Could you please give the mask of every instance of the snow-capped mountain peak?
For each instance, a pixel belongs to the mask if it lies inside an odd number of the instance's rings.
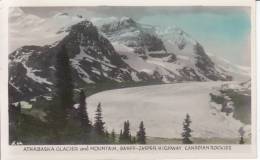
[[[70,15],[67,13],[58,13],[53,16],[45,18],[43,18],[30,14],[26,13],[21,9],[16,7],[10,9],[9,16],[9,38],[10,48],[9,46],[10,53],[16,49],[25,45],[38,45],[42,46],[47,45],[51,45],[56,42],[59,41],[67,35],[66,30],[72,25],[84,20],[84,19],[77,16]]]

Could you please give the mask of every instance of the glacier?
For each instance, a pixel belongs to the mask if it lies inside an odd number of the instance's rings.
[[[101,101],[104,119],[106,128],[110,131],[114,128],[118,133],[123,126],[124,120],[129,120],[132,134],[135,135],[138,129],[140,121],[144,121],[147,134],[147,136],[153,137],[174,138],[180,138],[183,126],[182,124],[186,114],[189,114],[191,118],[192,137],[215,138],[234,138],[239,137],[238,131],[240,127],[249,128],[247,135],[250,133],[250,125],[246,125],[232,117],[232,115],[228,115],[216,110],[216,106],[210,101],[209,93],[212,92],[215,87],[219,87],[226,83],[237,83],[235,82],[191,82],[187,83],[181,83],[157,85],[119,89],[101,92],[93,95],[87,98],[87,105],[89,116],[93,122],[97,104]]]

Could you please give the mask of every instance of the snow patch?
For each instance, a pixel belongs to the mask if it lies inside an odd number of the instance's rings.
[[[43,84],[44,83],[49,85],[53,85],[53,83],[48,81],[46,80],[48,79],[44,78],[34,75],[36,74],[33,73],[39,70],[35,70],[25,65],[25,63],[22,63],[24,67],[27,71],[26,75],[33,80],[38,83]]]
[[[29,103],[25,101],[22,101],[13,103],[16,107],[17,106],[19,102],[21,104],[21,108],[26,109],[31,109],[32,108],[32,104]]]

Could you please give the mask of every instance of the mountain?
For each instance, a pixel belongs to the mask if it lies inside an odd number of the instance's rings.
[[[177,59],[179,59],[180,63],[182,63],[191,68],[195,68],[197,74],[202,74],[206,80],[231,80],[234,78],[228,74],[227,73],[224,69],[220,68],[218,64],[214,62],[204,48],[199,42],[195,40],[188,34],[181,29],[173,26],[174,27],[169,27],[165,29],[157,29],[157,33],[163,40],[165,44],[167,50],[177,55]]]
[[[166,83],[192,81],[215,81],[220,80],[224,81],[233,79],[223,68],[221,70],[211,59],[204,50],[201,44],[194,40],[182,30],[175,28],[163,30],[153,26],[141,24],[128,17],[104,19],[92,19],[92,22],[79,15],[73,16],[67,13],[59,13],[47,19],[43,19],[35,16],[29,16],[19,9],[13,9],[10,17],[11,23],[10,35],[12,37],[10,43],[15,42],[14,39],[18,36],[17,40],[21,40],[24,45],[15,50],[9,54],[9,89],[11,102],[15,102],[24,99],[29,99],[36,96],[52,92],[54,88],[55,79],[54,75],[55,69],[54,65],[56,55],[59,50],[61,45],[65,45],[68,51],[72,67],[72,72],[76,88],[80,88],[87,84],[92,84],[106,82],[113,82],[117,83],[126,82],[151,82]],[[19,28],[24,31],[22,37],[13,32]],[[30,25],[35,26],[40,26],[34,28],[30,31]]]
[[[95,26],[89,21],[83,21],[70,27],[68,35],[66,36],[60,41],[54,45],[36,46],[25,46],[18,49],[9,55],[9,86],[10,90],[16,90],[15,95],[22,94],[26,98],[43,94],[52,91],[55,80],[54,76],[55,68],[54,66],[56,55],[59,50],[60,46],[64,44],[67,48],[72,66],[72,72],[75,84],[75,87],[82,87],[82,85],[90,83],[98,83],[104,81],[115,81],[113,82],[131,81],[135,78],[146,80],[152,80],[154,76],[145,76],[145,74],[140,74],[126,64],[116,52],[110,42],[105,38],[99,34]],[[14,101],[17,100],[14,96]]]
[[[105,33],[105,34],[111,42],[120,42],[126,46],[134,49],[134,52],[142,56],[145,56],[147,52],[162,52],[167,53],[167,52],[164,45],[162,41],[158,36],[153,33],[149,32],[153,31],[146,28],[134,21],[132,18],[128,17],[123,17],[110,23],[102,24],[99,28],[101,32]]]
[[[96,23],[100,31],[105,34],[107,38],[111,41],[118,53],[122,55],[127,63],[138,70],[142,70],[148,73],[158,72],[162,78],[164,82],[183,81],[191,81],[224,80],[230,80],[233,78],[226,74],[216,66],[209,56],[205,53],[204,49],[200,43],[192,39],[190,36],[180,29],[176,27],[168,28],[162,31],[158,28],[148,25],[141,24],[128,17],[124,17],[119,19],[115,18],[102,24],[100,20]]]
[[[159,28],[157,30],[157,34],[162,38],[167,50],[176,54],[177,57],[183,61],[182,63],[187,63],[187,61],[191,62],[196,62],[196,52],[192,52],[191,50],[197,45],[199,51],[201,47],[201,52],[203,52],[203,56],[205,59],[205,61],[209,61],[209,62],[213,68],[214,65],[215,71],[231,76],[233,80],[240,81],[244,81],[250,79],[250,69],[249,67],[241,66],[238,65],[230,62],[222,57],[216,56],[216,54],[206,52],[202,47],[202,45],[191,37],[188,33],[185,32],[181,29],[177,27],[173,26],[174,27],[169,27],[165,29]],[[194,66],[194,63],[192,64],[188,64]],[[204,69],[200,67],[202,70]],[[199,64],[196,65],[200,66]]]

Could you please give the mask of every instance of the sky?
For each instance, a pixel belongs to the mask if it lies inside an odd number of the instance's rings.
[[[102,6],[100,7],[30,7],[22,8],[25,13],[32,14],[43,18],[51,16],[59,12],[66,12],[74,14],[79,14],[89,18],[98,17],[110,17],[112,16],[117,17],[128,16],[141,23],[154,25],[163,27],[176,26],[182,29],[194,39],[201,43],[206,51],[210,53],[226,59],[232,62],[240,65],[249,66],[250,64],[250,31],[251,27],[250,16],[250,9],[245,7],[206,7],[201,6],[193,7],[124,7],[114,7]]]

